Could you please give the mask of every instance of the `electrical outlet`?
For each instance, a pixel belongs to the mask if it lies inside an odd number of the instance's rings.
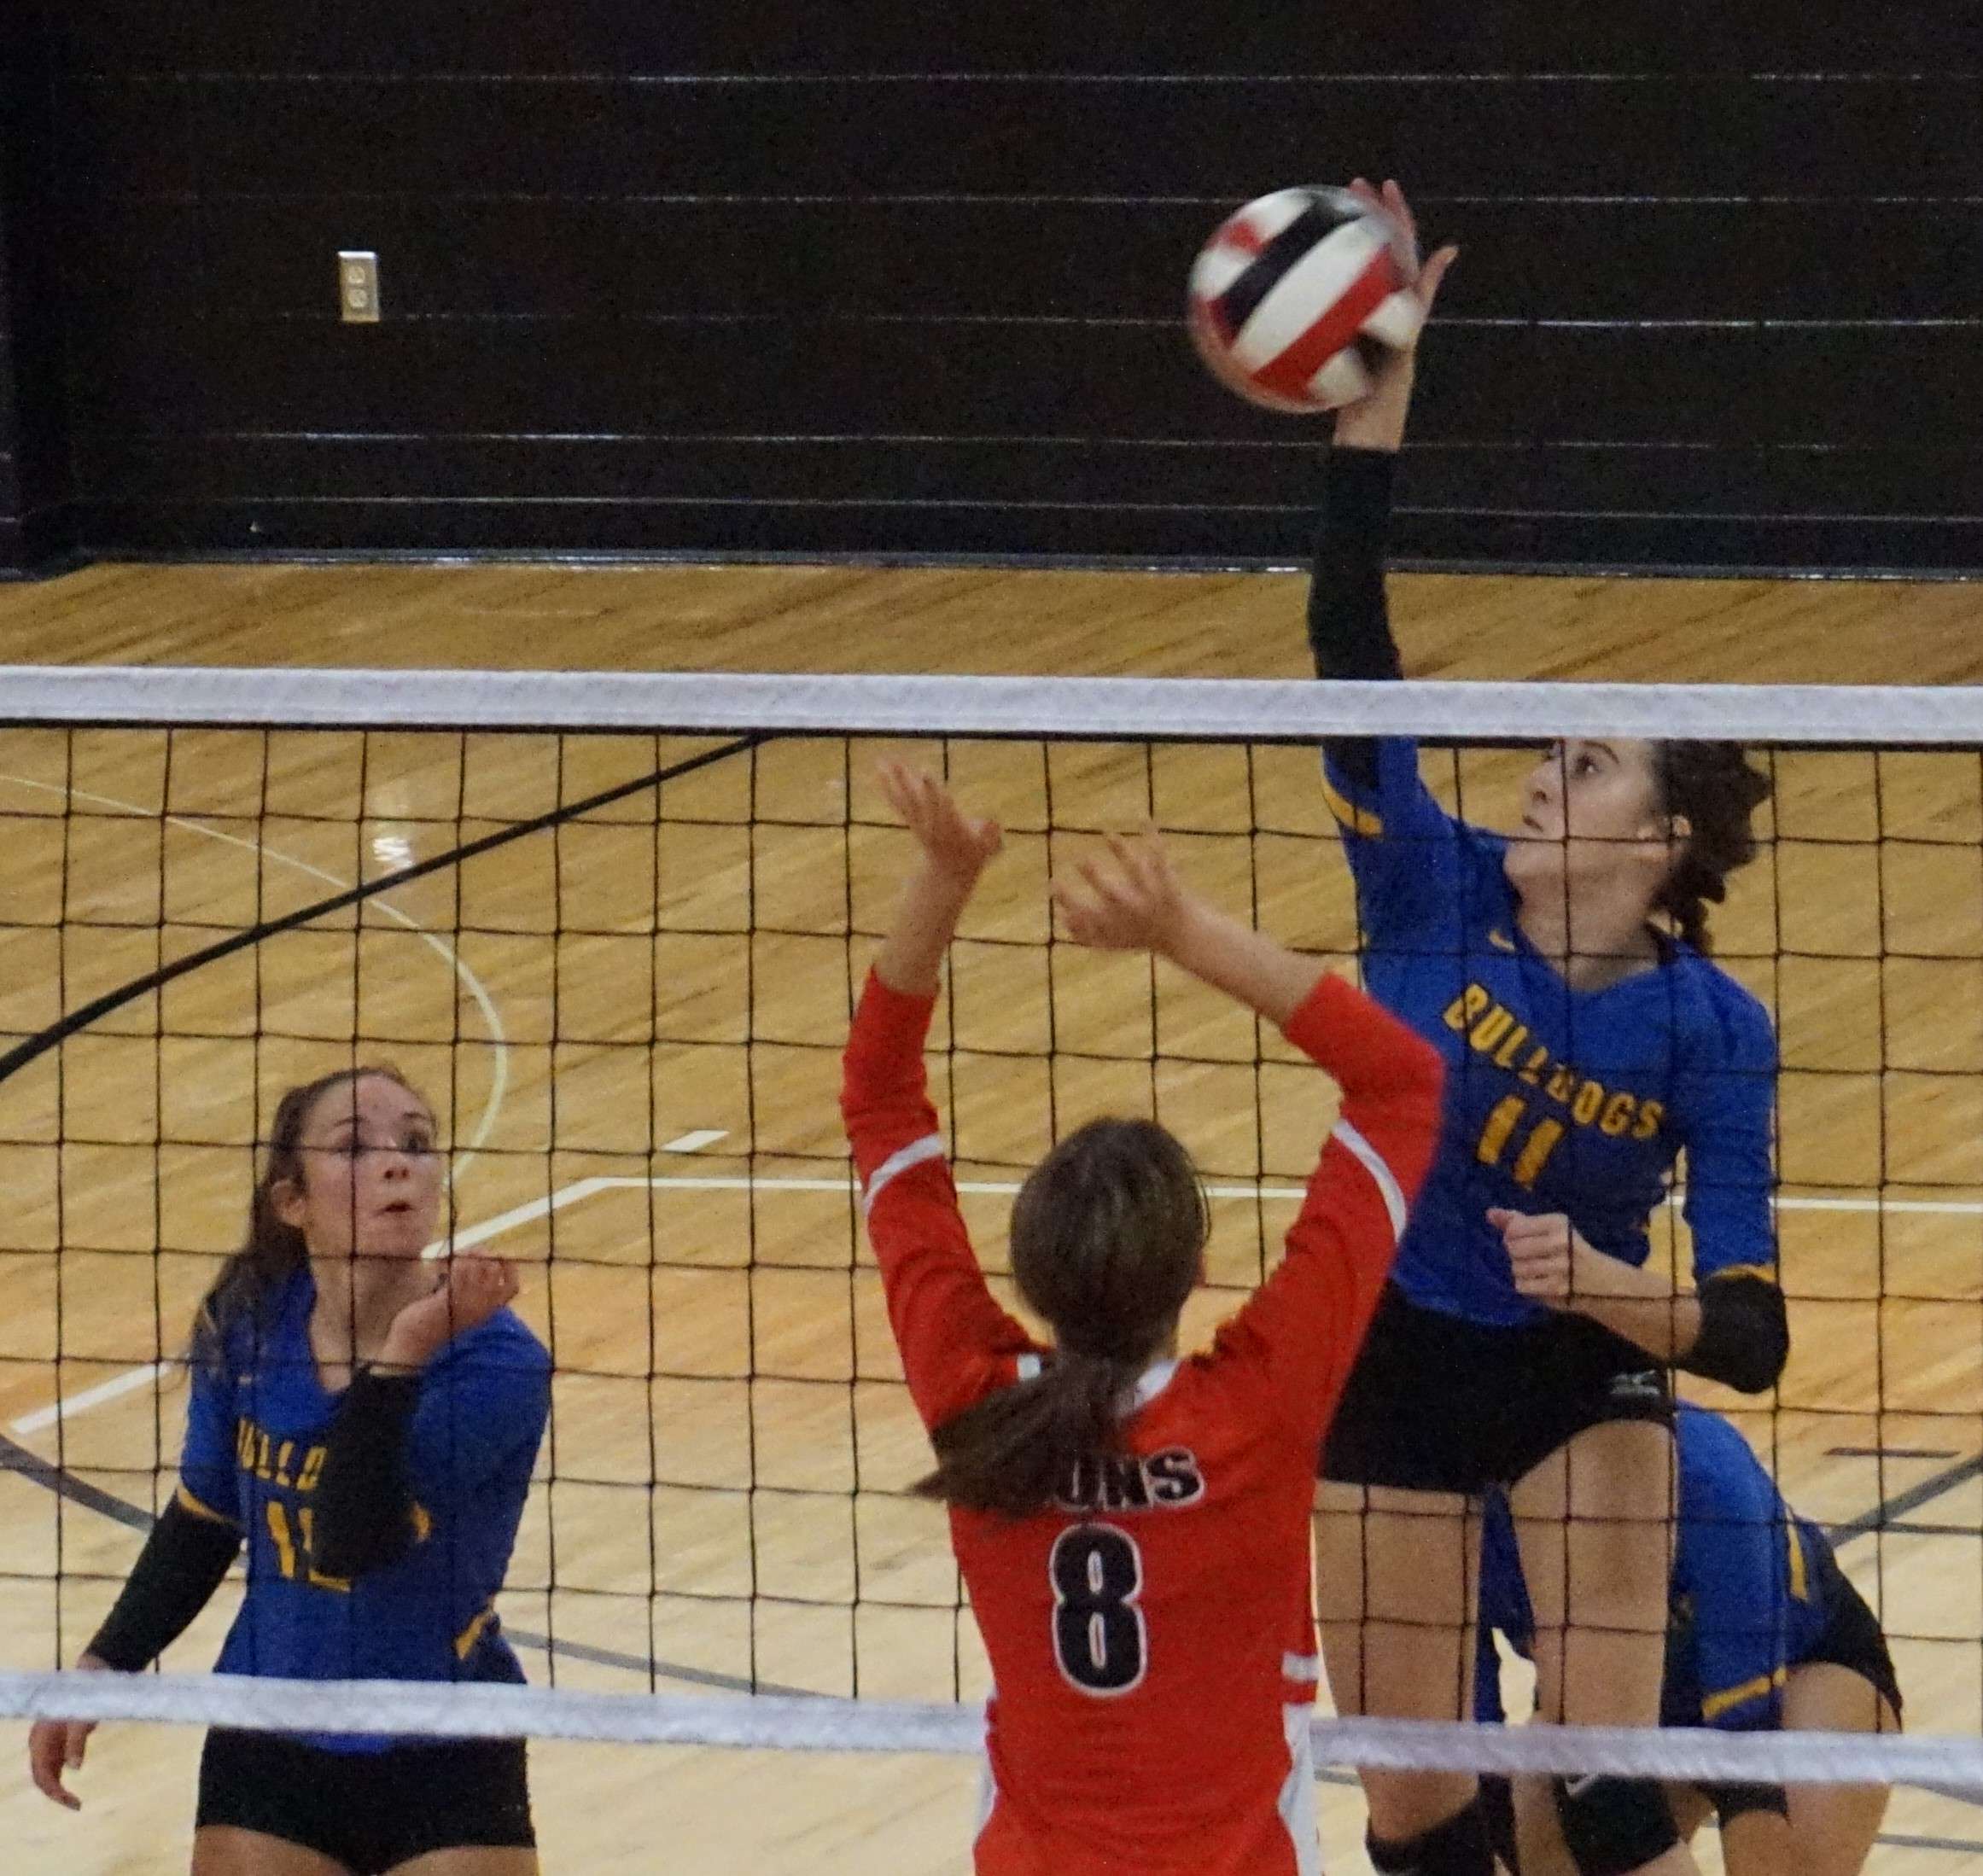
[[[377,254],[372,251],[341,250],[337,254],[340,317],[346,323],[377,323],[381,317]]]

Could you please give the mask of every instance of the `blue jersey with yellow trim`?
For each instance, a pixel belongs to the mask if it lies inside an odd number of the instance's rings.
[[[1356,881],[1368,988],[1443,1050],[1448,1066],[1442,1147],[1401,1245],[1393,1277],[1413,1303],[1487,1325],[1514,1325],[1546,1318],[1548,1307],[1519,1296],[1489,1208],[1566,1215],[1595,1248],[1637,1265],[1649,1254],[1648,1221],[1679,1154],[1687,1155],[1685,1215],[1694,1234],[1695,1280],[1744,1268],[1773,1278],[1770,1139],[1776,1057],[1772,1024],[1759,1003],[1724,970],[1676,941],[1662,963],[1596,991],[1578,991],[1521,936],[1504,864],[1507,841],[1448,815],[1420,780],[1414,743],[1391,737],[1375,742],[1375,786],[1364,788],[1325,760],[1325,789]]]
[[[1671,1599],[1672,1616],[1662,1702],[1665,1722],[1736,1730],[1774,1727],[1781,1722],[1782,1692],[1788,1669],[1809,1658],[1830,1617],[1823,1591],[1830,1546],[1822,1530],[1793,1513],[1742,1435],[1725,1419],[1705,1409],[1682,1404],[1677,1416],[1679,1496]],[[1498,1491],[1489,1497],[1483,1521],[1479,1616],[1481,1654],[1475,1694],[1476,1717],[1491,1722],[1503,1718],[1490,1630],[1497,1630],[1525,1657],[1531,1652],[1534,1625],[1507,1501]]]
[[[508,1309],[452,1339],[423,1370],[405,1453],[417,1541],[400,1559],[350,1582],[327,1576],[312,1566],[313,1500],[330,1424],[341,1397],[321,1386],[307,1331],[316,1288],[306,1269],[285,1283],[260,1321],[236,1320],[224,1339],[225,1368],[195,1364],[180,1471],[179,1503],[196,1513],[232,1524],[246,1537],[246,1590],[216,1671],[273,1677],[520,1682],[524,1677],[494,1615],[548,1414],[551,1362],[539,1339]],[[312,1744],[347,1751],[382,1749],[395,1741],[370,1736],[304,1735]]]

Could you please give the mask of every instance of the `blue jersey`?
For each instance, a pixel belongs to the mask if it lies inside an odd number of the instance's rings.
[[[1741,1432],[1718,1414],[1683,1404],[1677,1419],[1679,1500],[1671,1591],[1672,1619],[1662,1698],[1664,1722],[1740,1729],[1770,1728],[1780,1725],[1782,1692],[1788,1669],[1809,1658],[1829,1617],[1823,1586],[1832,1575],[1829,1542],[1819,1529],[1793,1514]],[[1475,1698],[1476,1717],[1494,1722],[1503,1718],[1490,1629],[1499,1630],[1525,1657],[1531,1652],[1534,1626],[1506,1499],[1497,1492],[1488,1498],[1483,1527],[1479,1622],[1481,1648]]]
[[[246,1593],[216,1667],[219,1672],[287,1678],[521,1682],[523,1677],[494,1613],[548,1415],[551,1362],[539,1339],[508,1309],[451,1340],[423,1369],[405,1451],[417,1541],[400,1560],[349,1582],[324,1575],[313,1566],[313,1501],[330,1424],[341,1397],[321,1386],[307,1331],[316,1288],[306,1269],[282,1287],[262,1322],[236,1320],[224,1339],[225,1368],[195,1363],[178,1501],[193,1513],[233,1525],[246,1539]],[[311,1743],[336,1750],[376,1750],[395,1743],[387,1738],[305,1734]]]
[[[1695,1281],[1739,1270],[1774,1278],[1770,1144],[1776,1056],[1771,1022],[1758,1001],[1710,960],[1676,940],[1660,963],[1597,991],[1578,991],[1522,937],[1504,865],[1507,842],[1449,816],[1420,780],[1414,743],[1392,737],[1376,742],[1376,786],[1361,789],[1334,763],[1325,763],[1325,787],[1356,884],[1367,984],[1373,995],[1441,1048],[1448,1065],[1442,1145],[1399,1250],[1393,1277],[1413,1303],[1487,1325],[1515,1325],[1546,1318],[1548,1306],[1519,1296],[1489,1208],[1566,1215],[1593,1247],[1636,1265],[1648,1256],[1648,1222],[1679,1153],[1687,1154],[1685,1215],[1694,1235]]]

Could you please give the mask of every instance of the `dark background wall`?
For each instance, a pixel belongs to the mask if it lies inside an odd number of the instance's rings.
[[[54,171],[50,50],[40,0],[32,0],[0,28],[0,571],[61,565],[74,543],[74,516],[69,506],[68,447],[60,344],[61,300],[57,282],[61,228]]]
[[[1212,385],[1193,358],[1178,316],[1185,271],[1203,235],[1238,201],[1290,182],[1397,173],[1414,193],[1427,236],[1465,247],[1426,352],[1400,545],[1431,561],[1983,568],[1983,8],[1609,0],[1602,8],[1193,4],[1133,0],[947,9],[875,0],[647,4],[641,0],[26,0],[47,29],[28,111],[10,115],[9,285],[34,274],[34,344],[10,349],[14,418],[0,415],[0,548],[18,562],[73,545],[94,554],[394,549],[1299,556],[1315,486],[1317,427],[1251,411]],[[342,246],[379,250],[385,323],[338,324],[333,253]]]

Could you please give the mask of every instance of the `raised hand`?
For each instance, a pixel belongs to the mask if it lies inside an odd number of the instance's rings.
[[[1456,246],[1447,245],[1436,251],[1430,258],[1420,261],[1418,230],[1415,217],[1398,183],[1387,179],[1379,190],[1361,176],[1350,184],[1350,191],[1368,207],[1388,215],[1403,234],[1415,275],[1412,289],[1428,318],[1445,274],[1459,251]]]
[[[1446,273],[1460,250],[1455,246],[1444,246],[1420,264],[1416,219],[1403,193],[1395,180],[1385,180],[1380,190],[1360,176],[1350,184],[1350,191],[1368,207],[1385,213],[1402,230],[1416,274],[1411,290],[1420,300],[1425,317],[1410,346],[1389,352],[1369,394],[1336,412],[1335,442],[1340,446],[1395,452],[1401,445],[1414,377],[1416,349]]]
[[[942,960],[983,868],[1002,846],[1002,834],[995,820],[967,817],[940,780],[889,760],[878,766],[878,782],[884,796],[902,819],[921,849],[921,863],[905,881],[901,898],[874,965],[878,975],[891,988],[914,994],[930,994],[937,988]]]
[[[1174,948],[1187,914],[1187,902],[1161,840],[1152,828],[1132,840],[1111,834],[1106,837],[1107,857],[1091,854],[1075,863],[1081,883],[1056,879],[1052,894],[1071,936],[1079,943],[1096,949],[1168,952]]]
[[[475,1251],[451,1256],[431,1291],[400,1309],[390,1326],[376,1366],[385,1370],[418,1370],[454,1337],[480,1325],[516,1297],[521,1283],[515,1266],[504,1260]]]
[[[994,820],[966,817],[943,784],[932,776],[895,761],[884,761],[878,768],[878,782],[884,796],[919,843],[927,864],[945,877],[960,884],[971,883],[1002,845],[1002,832]]]

